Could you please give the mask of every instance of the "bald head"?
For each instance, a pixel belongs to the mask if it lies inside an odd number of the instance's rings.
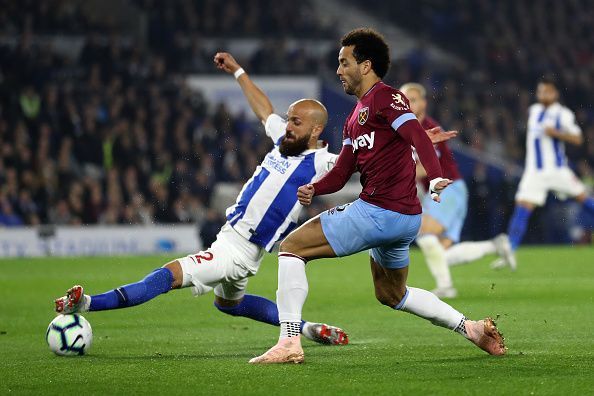
[[[301,99],[291,104],[288,109],[287,114],[287,123],[285,136],[280,146],[281,153],[284,155],[295,155],[307,149],[315,149],[318,144],[318,139],[326,126],[328,119],[328,114],[324,105],[318,101],[313,99]]]
[[[320,125],[323,129],[326,125],[328,120],[328,115],[327,110],[323,104],[317,100],[313,99],[301,99],[290,105],[295,111],[303,112],[303,115],[310,118],[313,123]]]

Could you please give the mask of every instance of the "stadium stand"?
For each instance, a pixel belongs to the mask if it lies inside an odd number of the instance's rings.
[[[131,1],[122,3],[140,16],[134,24],[122,24],[122,18],[90,18],[93,2],[54,0],[46,2],[1,0],[0,11],[0,224],[134,224],[205,221],[215,183],[244,181],[269,147],[259,127],[242,116],[232,116],[223,104],[208,103],[198,94],[186,88],[180,75],[216,73],[211,64],[212,48],[224,48],[227,40],[253,38],[260,44],[240,59],[252,74],[318,74],[327,80],[335,70],[336,49],[334,45],[321,56],[312,53],[306,45],[288,45],[291,39],[319,42],[335,41],[339,36],[330,17],[317,15],[313,1],[300,2],[299,13],[287,15],[291,8],[269,0],[225,2],[225,7],[214,7],[215,1]],[[526,109],[532,98],[535,78],[549,71],[560,77],[564,101],[575,109],[579,123],[583,126],[586,144],[572,152],[579,174],[592,185],[594,160],[594,111],[586,104],[593,85],[591,15],[579,12],[586,7],[586,1],[548,2],[554,11],[542,16],[540,25],[527,15],[545,9],[526,2],[478,2],[472,15],[463,7],[439,7],[440,2],[419,1],[400,6],[370,0],[365,11],[383,10],[379,17],[422,37],[421,44],[403,58],[395,59],[387,82],[420,81],[430,88],[433,105],[431,112],[448,128],[461,130],[460,140],[470,147],[522,165]],[[463,169],[472,195],[467,235],[490,236],[503,228],[517,182],[510,174],[494,179],[483,164]],[[428,60],[424,43],[440,46],[463,60],[461,65],[445,67]],[[48,37],[75,37],[78,49],[48,45]],[[561,24],[576,15],[570,27]],[[555,32],[552,44],[548,30]]]

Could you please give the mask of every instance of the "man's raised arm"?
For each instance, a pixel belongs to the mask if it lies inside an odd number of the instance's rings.
[[[268,118],[274,111],[272,104],[264,92],[251,80],[247,74],[231,54],[224,52],[219,52],[214,57],[214,62],[217,68],[233,75],[238,82],[251,108],[255,114],[261,121],[264,125]]]

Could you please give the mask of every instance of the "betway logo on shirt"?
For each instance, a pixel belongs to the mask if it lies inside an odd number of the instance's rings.
[[[375,131],[374,131],[369,134],[365,134],[358,137],[352,141],[353,151],[354,153],[357,149],[361,148],[366,147],[369,149],[372,149],[374,145]]]

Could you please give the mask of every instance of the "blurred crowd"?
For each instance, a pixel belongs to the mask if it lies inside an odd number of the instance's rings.
[[[306,0],[298,3],[288,0],[227,0],[223,2],[216,0],[181,0],[170,2],[166,2],[155,0],[135,0],[135,4],[142,10],[147,10],[149,17],[149,32],[151,40],[154,46],[162,45],[167,46],[174,37],[175,33],[198,34],[214,37],[253,37],[258,38],[264,36],[315,38],[333,37],[333,30],[331,20],[317,14],[311,2]]]
[[[333,19],[316,13],[311,1],[307,0],[300,1],[297,7],[292,0],[227,0],[223,2],[216,0],[180,0],[170,1],[148,0],[131,0],[102,2],[93,0],[40,0],[0,0],[0,31],[18,34],[28,27],[32,27],[39,34],[83,34],[89,31],[108,33],[127,30],[119,24],[118,18],[114,13],[130,10],[146,19],[150,45],[154,48],[160,47],[165,48],[173,42],[176,33],[193,34],[219,38],[232,37],[247,37],[258,38],[265,36],[311,38],[328,38],[334,36]],[[95,7],[109,7],[107,17]]]
[[[223,104],[205,103],[200,94],[187,89],[181,77],[187,73],[217,73],[212,64],[212,51],[202,44],[209,38],[265,38],[243,65],[252,73],[283,74],[318,73],[328,77],[336,69],[336,48],[323,57],[310,55],[304,48],[287,46],[287,38],[337,39],[340,35],[327,17],[317,15],[308,0],[295,8],[289,0],[226,1],[222,4],[214,0],[161,2],[148,0],[131,0],[125,3],[146,15],[145,39],[124,34],[109,20],[99,22],[85,16],[85,2],[61,0],[15,2],[0,0],[0,224],[131,224],[221,221],[209,208],[215,182],[245,182],[270,146],[258,126],[248,121],[244,115],[232,116]],[[568,153],[577,158],[577,172],[586,180],[594,181],[594,112],[588,100],[594,84],[594,30],[587,0],[536,3],[525,1],[456,1],[456,7],[444,2],[422,1],[399,4],[368,0],[366,10],[410,30],[421,43],[403,59],[395,60],[386,81],[395,85],[415,79],[429,87],[431,112],[445,127],[461,130],[460,140],[473,147],[520,164],[523,160],[526,111],[532,101],[536,80],[545,73],[555,73],[562,89],[562,100],[574,110],[586,136],[586,144]],[[501,213],[488,210],[491,201],[505,211],[514,196],[516,179],[506,178],[490,183],[485,166],[477,165],[468,179],[477,215],[469,221],[502,223]],[[48,34],[69,34],[84,37],[84,45],[74,58],[35,39]],[[438,44],[461,60],[450,66],[428,61],[427,43]]]
[[[188,90],[176,73],[170,73],[164,57],[135,49],[124,50],[114,45],[102,45],[89,41],[77,60],[64,59],[33,43],[32,34],[24,34],[16,47],[0,46],[0,73],[3,77],[0,89],[0,224],[12,225],[45,223],[60,224],[90,224],[200,222],[206,218],[214,184],[219,181],[244,182],[271,146],[257,133],[260,129],[242,116],[232,117],[224,105],[208,106],[199,95]]]
[[[44,1],[28,0],[21,0],[17,1],[7,0],[0,0],[0,34],[18,35],[28,28],[32,28],[33,23],[36,34],[80,34],[84,33],[89,29],[97,29],[102,28],[100,24],[94,25],[83,11],[79,2],[64,0],[48,0]]]

